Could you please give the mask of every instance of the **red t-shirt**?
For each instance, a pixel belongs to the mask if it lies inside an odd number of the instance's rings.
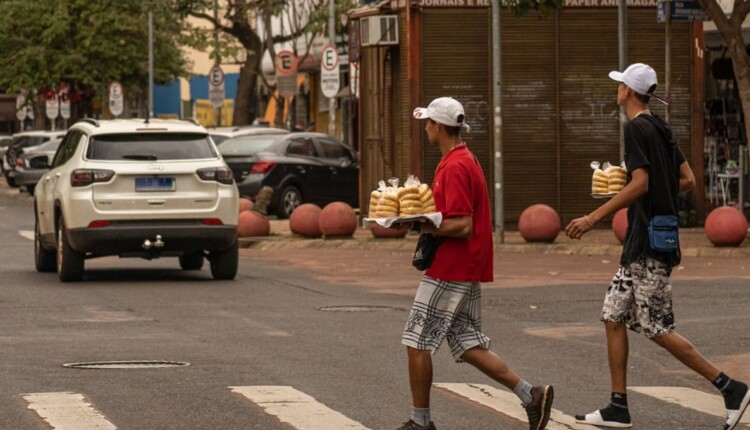
[[[465,216],[472,216],[473,230],[470,238],[445,238],[438,249],[431,267],[426,272],[426,276],[445,281],[468,282],[472,281],[493,282],[493,249],[490,204],[487,187],[482,169],[477,159],[468,149],[464,142],[454,148],[443,157],[437,168],[434,182],[432,188],[437,210],[446,218]]]

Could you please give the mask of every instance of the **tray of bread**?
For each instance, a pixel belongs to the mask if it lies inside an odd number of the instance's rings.
[[[621,191],[627,183],[627,172],[624,165],[618,166],[605,162],[602,166],[598,161],[594,161],[590,164],[593,170],[591,196],[596,199],[606,199],[611,198]]]
[[[373,222],[386,228],[394,225],[415,222],[430,222],[439,227],[442,221],[442,214],[437,212],[432,191],[427,184],[423,184],[414,176],[410,175],[400,188],[398,178],[391,178],[388,182],[380,180],[378,188],[371,193],[368,217],[363,220],[363,227],[368,228]]]

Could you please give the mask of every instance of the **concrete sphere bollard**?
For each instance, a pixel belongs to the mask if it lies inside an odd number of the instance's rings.
[[[352,237],[357,228],[358,222],[357,217],[352,207],[343,202],[332,202],[324,207],[320,215],[319,224],[322,234],[327,237],[345,236]]]
[[[305,237],[314,238],[322,237],[322,234],[319,221],[322,210],[318,205],[306,203],[299,206],[292,212],[289,220],[290,230],[294,233]]]
[[[373,237],[378,238],[401,238],[405,237],[408,231],[407,229],[402,229],[386,228],[376,224],[373,224],[370,229]]]
[[[253,207],[253,203],[250,199],[244,198],[240,198],[239,201],[239,211],[240,213],[244,211],[250,211]]]
[[[744,215],[740,211],[733,207],[725,207],[715,208],[708,216],[705,222],[705,233],[711,243],[716,246],[739,246],[745,239],[748,232],[748,222]]]
[[[239,214],[238,221],[238,236],[242,238],[243,237],[268,236],[270,233],[270,223],[266,218],[254,212],[248,211],[244,211]]]
[[[627,208],[622,208],[616,212],[612,222],[612,229],[615,236],[621,244],[623,244],[626,233],[628,225],[627,212]]]
[[[519,219],[519,231],[522,237],[528,242],[554,242],[561,229],[561,219],[555,210],[549,206],[541,204],[536,204],[525,209],[522,213]]]

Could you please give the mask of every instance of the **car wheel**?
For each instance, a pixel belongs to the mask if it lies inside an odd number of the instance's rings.
[[[34,242],[35,264],[36,270],[39,272],[55,272],[56,268],[56,254],[54,250],[52,251],[45,249],[41,241],[41,237],[38,219],[35,219],[35,237]]]
[[[291,214],[298,206],[302,204],[302,196],[300,190],[294,186],[286,186],[280,194],[276,211],[276,215],[281,219],[289,218]]]
[[[6,177],[7,184],[11,187],[17,187],[15,180],[15,178],[10,177]]]
[[[58,277],[63,282],[74,282],[79,281],[83,278],[84,270],[84,255],[72,249],[68,241],[66,232],[67,230],[65,226],[64,219],[61,217],[58,223],[57,234],[57,257],[56,262]]]
[[[179,257],[179,261],[180,267],[184,270],[201,270],[204,264],[204,256],[202,252],[196,253],[191,253],[183,255]]]
[[[236,240],[234,244],[227,249],[220,251],[214,251],[209,256],[211,273],[215,280],[231,280],[235,278],[238,270],[238,261],[239,257],[238,252],[238,243]]]

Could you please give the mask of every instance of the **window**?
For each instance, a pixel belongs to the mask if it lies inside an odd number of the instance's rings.
[[[58,148],[52,162],[52,168],[57,167],[66,163],[72,156],[79,143],[84,134],[78,130],[72,130],[64,137],[62,142]]]
[[[129,134],[113,134],[93,136],[86,152],[86,157],[91,160],[149,161],[164,160],[183,160],[208,159],[216,157],[207,135],[194,133],[131,133]]]
[[[323,139],[318,139],[318,142],[321,148],[324,158],[331,160],[342,161],[351,161],[352,159],[350,153],[347,148],[343,145],[337,142],[329,140]]]
[[[309,138],[300,138],[291,140],[291,141],[287,149],[287,155],[294,155],[312,157],[316,157],[318,156],[313,140]]]
[[[247,136],[228,139],[219,147],[219,152],[224,156],[232,157],[251,156],[259,152],[265,151],[273,145],[276,141],[276,137],[262,136],[254,136],[252,137]]]

